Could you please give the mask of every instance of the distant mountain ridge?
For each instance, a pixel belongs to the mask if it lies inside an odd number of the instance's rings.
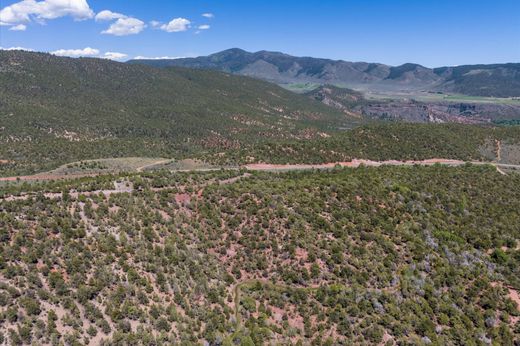
[[[356,62],[307,57],[296,57],[278,52],[261,51],[252,53],[237,48],[233,48],[207,56],[191,58],[156,60],[132,60],[128,63],[145,64],[160,67],[167,67],[174,66],[216,70],[253,77],[280,84],[302,83],[334,84],[359,90],[424,90],[459,93],[474,96],[507,97],[520,97],[520,63],[497,64],[487,65],[467,65],[451,67],[428,68],[418,64],[408,63],[398,66],[391,66],[378,63]]]

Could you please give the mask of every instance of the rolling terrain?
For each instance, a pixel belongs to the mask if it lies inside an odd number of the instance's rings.
[[[0,51],[0,171],[4,174],[32,173],[55,168],[60,165],[80,160],[119,157],[152,156],[172,157],[186,156],[204,150],[223,150],[237,147],[241,141],[253,142],[266,139],[313,138],[324,132],[351,126],[359,121],[331,108],[263,81],[211,71],[192,70],[183,68],[165,69],[119,63],[101,59],[76,59],[56,57],[48,54],[17,51]]]
[[[326,85],[301,96],[267,82],[223,72],[174,67],[161,68],[95,59],[59,58],[48,54],[0,51],[0,345],[262,345],[266,344],[327,345],[479,345],[483,344],[514,345],[520,341],[520,126],[485,124],[417,124],[418,116],[405,114],[403,104],[368,99],[360,92]],[[401,111],[387,118],[410,121],[383,122],[380,115],[367,113],[371,106],[392,105]],[[419,70],[421,80],[431,78],[430,72],[416,65],[388,71],[395,80]],[[380,66],[373,66],[373,75],[385,70]],[[496,114],[493,120],[509,120]]]
[[[426,160],[434,158],[486,162],[498,161],[502,163],[520,164],[520,126],[504,127],[480,126],[457,124],[422,124],[397,122],[395,123],[375,123],[346,131],[335,133],[328,137],[311,140],[292,140],[250,144],[245,143],[239,149],[200,156],[205,161],[222,165],[230,165],[256,163],[285,164],[316,164],[340,162],[348,162],[355,159],[365,159],[377,161],[394,160]]]
[[[520,64],[468,65],[452,67],[428,68],[417,64],[409,63],[398,66],[364,62],[354,62],[306,57],[296,57],[277,52],[262,51],[253,53],[234,48],[206,56],[168,60],[133,60],[129,63],[150,65],[160,67],[178,66],[202,69],[209,69],[249,76],[280,84],[306,83],[333,84],[354,89],[380,91],[415,91],[426,90],[477,96],[508,97],[520,97]]]
[[[126,344],[255,344],[457,344],[480,343],[514,344],[520,335],[519,271],[520,174],[503,175],[488,166],[432,167],[382,167],[339,168],[328,171],[273,173],[230,171],[179,173],[164,171],[82,178],[77,180],[5,186],[0,189],[0,344],[71,344],[99,345]]]

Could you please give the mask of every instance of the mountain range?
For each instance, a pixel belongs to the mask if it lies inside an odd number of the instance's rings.
[[[408,63],[398,66],[391,66],[379,63],[353,62],[307,57],[296,57],[278,52],[261,51],[253,53],[234,48],[206,56],[191,58],[147,60],[132,60],[128,63],[145,64],[160,67],[168,67],[173,66],[216,70],[253,77],[280,84],[303,83],[332,84],[359,90],[384,91],[413,91],[422,90],[478,96],[501,97],[520,97],[520,63],[481,65],[466,65],[451,67],[428,68],[415,63]]]

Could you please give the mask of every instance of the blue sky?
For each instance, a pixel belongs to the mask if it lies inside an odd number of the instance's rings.
[[[4,48],[19,47],[65,55],[99,56],[125,60],[138,56],[153,57],[172,57],[205,55],[229,48],[238,47],[249,51],[266,50],[281,51],[292,55],[321,57],[351,61],[379,62],[396,65],[411,61],[431,67],[438,66],[483,63],[520,62],[520,0],[398,0],[394,1],[356,0],[298,0],[204,0],[9,0],[0,0],[0,46]]]

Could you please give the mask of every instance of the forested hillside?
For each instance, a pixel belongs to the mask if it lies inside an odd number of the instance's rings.
[[[212,71],[199,71],[180,68],[160,69],[139,65],[123,64],[101,59],[81,59],[61,58],[47,54],[18,51],[0,51],[0,169],[27,173],[55,167],[57,163],[65,163],[89,158],[135,156],[163,156],[184,155],[208,148],[226,149],[236,147],[238,142],[246,140],[250,142],[272,138],[310,138],[318,136],[320,132],[351,125],[352,119],[340,112],[266,82]]]
[[[199,174],[159,172],[117,178],[109,176],[72,181],[0,188],[0,343],[91,345],[135,344],[158,345],[208,343],[228,345],[293,344],[484,344],[511,345],[519,341],[520,239],[520,175],[500,175],[493,167],[394,167],[343,169],[333,171],[277,174],[249,174],[227,171]]]
[[[79,59],[61,58],[47,54],[18,51],[0,51],[0,175],[6,176],[33,173],[53,169],[60,165],[80,160],[119,157],[155,157],[178,158],[197,157],[221,164],[233,164],[257,161],[276,163],[307,163],[343,161],[353,158],[392,159],[422,159],[436,157],[475,160],[486,159],[481,153],[481,147],[501,138],[516,141],[518,126],[506,130],[489,127],[461,127],[446,125],[417,126],[404,124],[381,124],[349,131],[365,121],[355,108],[370,104],[359,93],[332,87],[322,89],[307,96],[294,94],[269,83],[213,71],[178,68],[159,69],[141,65],[123,64],[100,59]]]
[[[320,163],[349,161],[353,159],[390,160],[422,160],[436,158],[456,159],[467,161],[488,161],[495,160],[498,155],[498,143],[506,145],[512,145],[517,154],[510,163],[520,164],[520,126],[500,127],[463,125],[459,124],[423,124],[401,123],[374,123],[369,125],[357,127],[354,129],[333,134],[329,137],[312,140],[298,141],[293,140],[283,141],[274,141],[249,145],[245,143],[239,150],[231,150],[224,153],[204,155],[204,159],[214,163],[227,164],[240,164],[256,162],[261,162],[281,164],[296,163]]]

